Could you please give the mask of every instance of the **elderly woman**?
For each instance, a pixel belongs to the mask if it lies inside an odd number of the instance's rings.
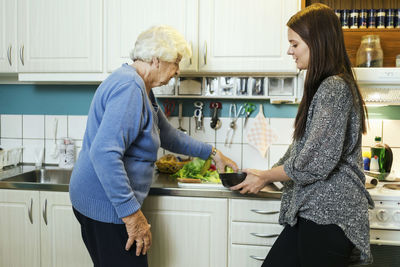
[[[162,111],[158,106],[151,90],[154,87],[164,85],[175,75],[179,74],[179,63],[182,57],[190,56],[191,52],[186,42],[180,33],[168,26],[155,26],[139,35],[131,55],[134,64],[125,64],[115,71],[98,87],[90,107],[82,148],[72,174],[70,185],[70,196],[76,217],[81,225],[82,237],[95,266],[147,266],[147,252],[151,245],[151,235],[150,226],[140,208],[149,191],[158,150],[160,146],[170,151],[206,159],[212,157],[221,171],[227,165],[237,170],[236,164],[210,145],[197,141],[171,126]]]

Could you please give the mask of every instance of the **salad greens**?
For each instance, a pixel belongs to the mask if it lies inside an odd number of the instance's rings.
[[[177,178],[194,178],[199,179],[203,182],[214,183],[221,183],[218,172],[215,170],[211,170],[208,168],[203,168],[204,165],[208,166],[210,163],[210,161],[206,161],[199,158],[194,158],[193,160],[187,163],[178,171],[170,177]]]

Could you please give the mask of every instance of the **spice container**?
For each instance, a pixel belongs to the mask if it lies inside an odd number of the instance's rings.
[[[383,52],[381,48],[380,41],[380,39],[378,35],[364,35],[366,36],[362,36],[361,43],[361,44],[357,52],[356,59],[356,66],[359,67],[382,67],[383,65]]]

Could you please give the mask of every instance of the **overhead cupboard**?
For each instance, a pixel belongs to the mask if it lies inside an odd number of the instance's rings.
[[[0,25],[3,34],[0,35],[0,73],[18,73],[21,80],[35,80],[50,81],[54,79],[78,81],[84,74],[88,80],[100,81],[106,76],[98,74],[109,74],[123,63],[130,62],[129,54],[134,45],[139,33],[153,25],[162,24],[170,25],[178,29],[189,43],[193,53],[191,58],[181,62],[182,73],[290,73],[295,74],[297,70],[293,60],[287,54],[287,35],[286,22],[300,7],[299,0],[260,0],[244,1],[214,0],[172,0],[168,1],[156,0],[141,1],[123,0],[0,0],[0,13],[3,18]],[[71,74],[69,78],[61,74]]]
[[[103,25],[102,8],[102,0],[0,0],[0,11],[2,19],[0,23],[1,30],[0,41],[0,72],[7,73],[25,73],[84,72],[89,73],[102,72],[103,38],[102,23]]]

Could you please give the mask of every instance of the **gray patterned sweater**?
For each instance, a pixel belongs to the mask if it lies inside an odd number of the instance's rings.
[[[352,264],[369,263],[373,260],[370,252],[369,235],[368,206],[373,207],[373,202],[364,185],[365,179],[362,166],[361,145],[361,130],[362,124],[359,109],[353,105],[352,95],[347,83],[338,76],[330,76],[323,81],[315,94],[308,111],[305,133],[301,139],[292,143],[283,157],[274,166],[284,165],[284,171],[292,179],[284,184],[279,222],[283,224],[296,225],[298,216],[321,224],[337,224],[355,246],[351,259]]]

